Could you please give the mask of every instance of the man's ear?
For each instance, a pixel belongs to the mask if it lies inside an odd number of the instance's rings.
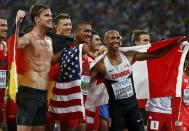
[[[34,19],[35,23],[39,23],[39,17],[37,15]]]

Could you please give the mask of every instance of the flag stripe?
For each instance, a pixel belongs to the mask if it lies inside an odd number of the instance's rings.
[[[80,92],[80,86],[74,86],[76,87],[72,87],[68,89],[66,89],[62,87],[62,89],[53,88],[53,93],[57,95],[67,95],[75,93]]]
[[[81,82],[80,80],[77,80],[69,82],[59,83],[57,81],[56,86],[56,88],[61,89],[63,88],[66,89],[72,88],[74,86],[80,86]]]
[[[75,100],[65,101],[56,101],[50,100],[50,105],[54,107],[59,107],[57,108],[62,107],[64,108],[69,107],[75,105],[81,105],[81,103],[80,99],[73,99]]]
[[[79,93],[75,93],[68,95],[63,95],[65,96],[61,95],[53,94],[52,100],[57,101],[69,101],[73,99],[81,99],[80,96],[81,96],[81,92],[77,92]]]
[[[73,112],[69,113],[71,112],[63,113],[59,113],[58,115],[56,111],[55,113],[49,112],[49,114],[53,119],[58,120],[63,120],[72,119],[74,115],[76,117],[74,118],[79,118],[83,117],[83,113],[79,111],[75,112]]]
[[[83,112],[83,107],[78,105],[74,106],[61,108],[62,107],[54,107],[50,106],[49,110],[54,113],[58,113],[58,114],[62,113],[62,114],[66,113],[77,112]]]
[[[178,71],[177,81],[176,88],[176,97],[180,97],[181,96],[181,92],[183,91],[181,91],[182,85],[181,87],[182,83],[182,77],[184,66],[184,62],[189,49],[189,45],[188,45],[189,43],[185,41],[181,44],[186,45],[188,46],[186,46],[185,46],[182,54],[179,66]]]

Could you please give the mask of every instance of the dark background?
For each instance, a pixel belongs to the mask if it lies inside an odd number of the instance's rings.
[[[22,9],[26,11],[29,11],[30,6],[35,3],[46,3],[51,9],[53,17],[60,13],[68,13],[72,18],[73,25],[74,27],[79,20],[86,20],[90,22],[94,30],[98,32],[102,38],[104,33],[104,32],[110,29],[114,29],[118,30],[123,37],[124,41],[124,45],[130,45],[131,34],[134,29],[143,29],[149,32],[151,37],[152,42],[155,41],[178,35],[184,35],[188,36],[189,30],[189,0],[0,0],[0,15],[4,16],[8,19],[8,23],[12,24],[15,19],[16,13],[18,9]]]

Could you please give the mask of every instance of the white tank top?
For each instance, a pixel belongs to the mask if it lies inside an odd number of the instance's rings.
[[[131,78],[132,71],[131,69],[131,65],[125,55],[120,52],[120,54],[119,52],[122,61],[121,64],[116,65],[112,65],[109,60],[107,56],[104,58],[104,62],[106,70],[106,72],[105,79],[108,80],[115,81],[115,82],[111,84],[112,89],[115,96],[115,100],[117,100],[126,98],[130,97],[134,95],[134,91]]]
[[[146,111],[153,112],[168,114],[171,114],[172,112],[171,103],[172,97],[161,97],[159,98],[152,98],[147,101],[146,107]]]

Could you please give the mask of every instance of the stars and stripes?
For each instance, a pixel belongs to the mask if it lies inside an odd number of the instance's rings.
[[[55,87],[53,89],[53,94],[49,104],[49,111],[52,116],[55,119],[65,119],[80,118],[84,118],[85,116],[85,112],[84,108],[83,97],[80,86],[81,85],[82,59],[81,55],[82,53],[82,45],[81,45],[70,48],[65,48],[65,49],[62,54],[62,57],[60,61],[60,70],[58,74]]]

